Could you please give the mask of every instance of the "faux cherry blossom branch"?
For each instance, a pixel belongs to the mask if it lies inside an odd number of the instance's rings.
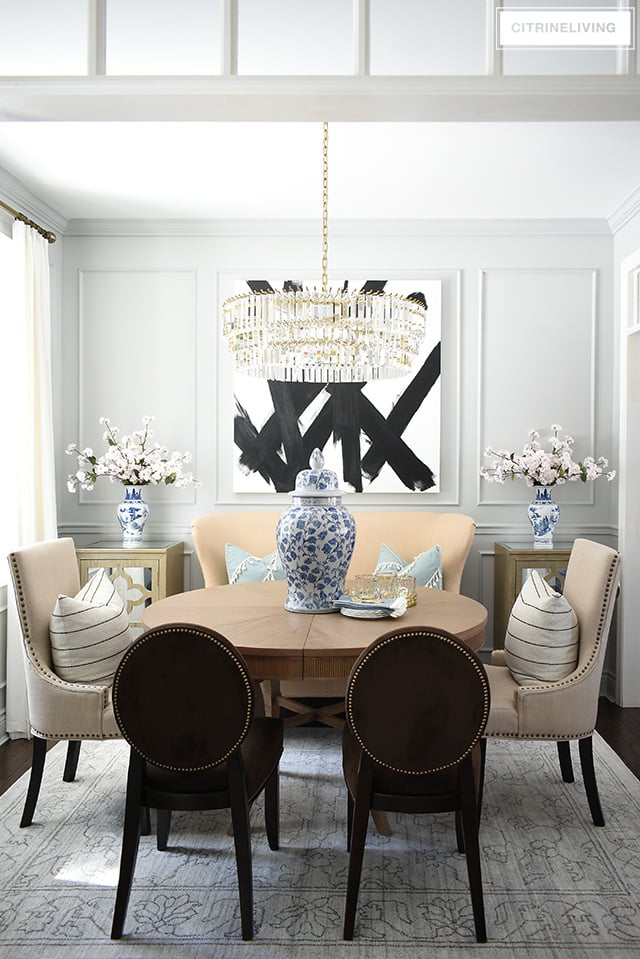
[[[524,478],[528,486],[552,486],[579,480],[586,483],[605,475],[608,481],[613,480],[616,474],[615,470],[607,471],[608,463],[607,458],[587,456],[580,460],[574,460],[573,448],[575,444],[574,438],[568,435],[563,438],[559,435],[563,427],[555,424],[551,426],[552,435],[548,437],[550,451],[545,451],[539,442],[540,434],[534,430],[529,432],[530,441],[524,447],[521,453],[498,450],[489,447],[485,452],[485,457],[493,456],[495,460],[489,465],[480,467],[480,475],[490,482],[504,483],[508,479]]]
[[[182,465],[191,461],[191,453],[169,452],[168,448],[155,443],[151,446],[150,442],[154,434],[150,427],[155,417],[143,416],[143,429],[120,437],[118,428],[106,417],[100,417],[100,423],[106,427],[103,438],[107,445],[107,452],[97,457],[91,448],[79,449],[75,442],[66,448],[66,453],[77,457],[78,470],[67,477],[67,489],[73,493],[78,488],[91,490],[100,476],[108,476],[110,480],[129,485],[153,485],[162,484],[179,486],[200,485],[190,472],[183,472]]]

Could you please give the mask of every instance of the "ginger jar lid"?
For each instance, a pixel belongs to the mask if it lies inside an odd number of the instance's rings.
[[[297,497],[324,499],[334,499],[342,496],[343,492],[339,487],[337,474],[333,471],[324,467],[324,457],[320,449],[316,448],[312,453],[309,462],[310,468],[302,470],[297,474],[295,488],[290,495]]]

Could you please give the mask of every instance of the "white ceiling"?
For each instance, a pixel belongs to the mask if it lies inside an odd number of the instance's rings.
[[[405,123],[332,122],[329,152],[329,218],[457,218],[608,217],[640,184],[640,121],[615,122]],[[0,164],[64,218],[311,218],[319,216],[321,200],[322,124],[318,123],[144,122],[0,122]]]
[[[339,219],[556,218],[608,218],[640,185],[640,77],[634,55],[620,50],[603,64],[598,53],[538,53],[515,68],[510,53],[498,55],[485,13],[494,3],[460,0],[457,5],[410,0],[336,0],[302,4],[297,0],[190,1],[186,6],[158,0],[91,5],[94,17],[77,17],[81,5],[25,0],[10,5],[0,33],[0,60],[7,75],[0,77],[0,165],[63,218],[289,219],[318,217],[321,206],[322,119],[330,120],[330,217]],[[198,55],[203,34],[208,57],[213,36],[221,41],[219,73],[199,76]],[[177,69],[170,56],[182,50],[181,70],[195,70],[196,75],[142,76],[143,69]],[[135,77],[110,73],[123,43],[130,54],[122,70],[135,69]],[[53,54],[62,58],[71,75],[43,76]],[[324,47],[339,34],[344,60],[335,64]],[[387,50],[379,71],[370,69],[381,49]]]

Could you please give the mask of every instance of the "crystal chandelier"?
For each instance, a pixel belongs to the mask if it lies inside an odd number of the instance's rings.
[[[284,290],[257,289],[231,297],[223,303],[223,329],[238,372],[267,379],[294,382],[324,382],[338,383],[361,382],[407,375],[424,337],[426,308],[425,300],[382,291],[348,290],[346,284],[338,290],[329,290],[327,278],[328,244],[328,125],[325,121],[323,130],[322,287],[320,291],[299,288],[293,284],[286,284]]]

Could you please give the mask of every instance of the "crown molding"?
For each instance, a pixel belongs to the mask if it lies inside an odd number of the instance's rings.
[[[371,237],[373,228],[379,237],[475,237],[548,236],[612,236],[606,219],[602,218],[564,219],[419,220],[415,219],[372,220],[332,220],[331,233],[333,238]],[[68,221],[65,233],[66,237],[107,236],[178,236],[245,237],[277,236],[318,238],[320,228],[318,220],[239,220],[73,219]]]
[[[58,235],[63,235],[66,231],[68,221],[55,210],[32,193],[25,184],[2,167],[0,167],[0,197],[9,205]]]
[[[165,120],[196,121],[519,121],[640,120],[640,77],[627,75],[527,76],[478,76],[376,77],[345,76],[329,77],[283,76],[147,77],[32,77],[0,78],[0,121],[67,121],[90,120],[160,121]]]
[[[616,234],[638,215],[640,214],[640,185],[609,215],[608,221],[612,234]]]

